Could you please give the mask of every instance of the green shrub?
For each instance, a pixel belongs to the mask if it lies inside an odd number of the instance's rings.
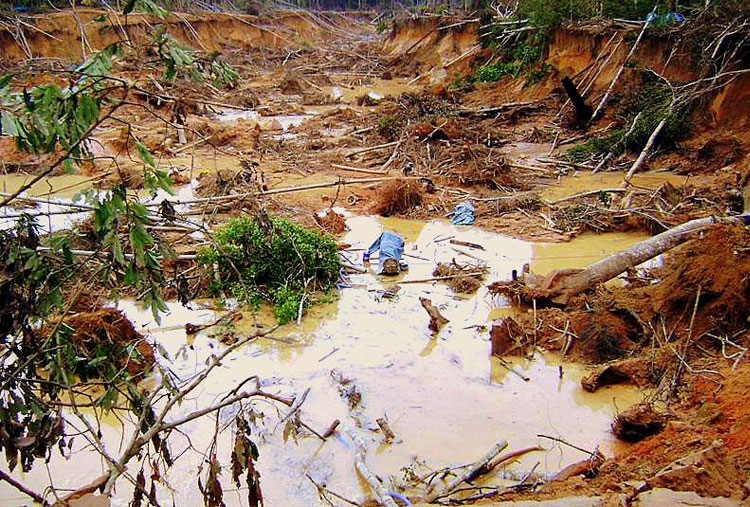
[[[644,73],[642,77],[642,86],[633,87],[632,92],[624,96],[620,106],[618,117],[627,128],[631,125],[637,114],[641,112],[641,116],[634,130],[623,142],[626,148],[633,151],[639,151],[643,149],[651,135],[667,111],[672,97],[670,89],[665,84],[649,73]],[[692,127],[689,110],[681,109],[675,109],[668,115],[666,123],[658,138],[658,145],[670,147],[689,135]]]
[[[617,129],[606,135],[590,139],[583,143],[577,144],[566,151],[565,157],[569,162],[581,163],[585,162],[597,155],[603,155],[612,150],[616,156],[622,152],[622,145],[621,141],[625,131]]]
[[[506,63],[501,63],[481,66],[476,69],[474,75],[473,80],[476,82],[495,82],[505,76],[516,76],[520,69],[519,65],[515,62],[508,62]]]
[[[274,313],[281,324],[296,318],[301,298],[305,291],[329,290],[338,279],[340,266],[336,242],[330,237],[308,229],[282,218],[270,217],[270,231],[265,232],[252,217],[244,215],[230,220],[214,234],[215,245],[198,251],[198,260],[212,279],[216,278],[213,270],[218,267],[219,281],[215,281],[210,289],[214,292],[227,291],[240,300],[256,306],[264,300],[274,304]]]
[[[392,116],[383,116],[378,119],[378,126],[377,130],[379,134],[387,140],[392,141],[399,138],[407,122],[402,118],[396,116]]]
[[[553,28],[563,24],[592,17],[596,14],[595,3],[589,0],[523,0],[519,3],[518,12],[518,17],[522,19],[529,19],[529,23],[535,27]]]

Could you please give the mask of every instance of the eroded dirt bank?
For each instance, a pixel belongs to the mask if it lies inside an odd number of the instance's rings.
[[[133,301],[144,294],[126,293],[117,306],[156,347],[158,358],[180,378],[189,378],[218,351],[255,330],[273,326],[271,309],[233,311],[207,299],[213,279],[195,263],[196,252],[212,241],[209,231],[233,216],[265,210],[334,236],[351,274],[342,277],[338,299],[307,310],[304,317],[238,350],[181,409],[183,414],[208,405],[254,373],[277,395],[306,400],[299,417],[320,433],[336,418],[342,426],[324,442],[302,426],[281,423],[278,409],[257,407],[258,465],[267,506],[342,503],[326,490],[367,505],[372,492],[354,474],[351,429],[366,438],[369,464],[391,491],[422,502],[442,469],[476,461],[500,439],[508,440],[510,451],[534,448],[491,471],[452,499],[472,497],[485,505],[547,500],[552,505],[665,505],[679,502],[736,505],[745,498],[750,456],[746,435],[750,406],[742,401],[748,385],[749,237],[742,225],[714,225],[648,265],[628,266],[626,277],[590,290],[564,305],[548,304],[519,285],[557,269],[578,269],[688,220],[741,213],[747,170],[749,80],[742,75],[695,109],[690,136],[650,158],[646,167],[623,187],[624,171],[638,154],[624,150],[605,171],[566,154],[594,134],[570,124],[560,81],[566,75],[587,86],[586,100],[602,95],[627,56],[632,29],[584,27],[554,31],[546,50],[544,73],[536,82],[508,77],[486,84],[465,79],[493,56],[477,42],[478,22],[460,19],[415,19],[400,24],[389,34],[378,34],[366,15],[283,12],[253,16],[218,14],[170,14],[169,33],[198,52],[220,50],[241,76],[234,84],[166,77],[143,63],[151,56],[146,44],[159,20],[143,15],[97,17],[102,11],[80,10],[29,19],[22,38],[5,29],[0,36],[3,70],[20,72],[15,89],[61,81],[59,72],[93,50],[129,37],[137,52],[114,61],[113,73],[132,83],[133,101],[93,132],[92,159],[67,176],[59,170],[34,185],[0,215],[9,226],[24,212],[37,217],[41,234],[74,228],[73,246],[89,254],[98,248],[89,213],[75,194],[85,189],[101,194],[121,183],[153,213],[149,231],[166,239],[180,257],[165,262],[170,298],[194,299],[185,309],[174,300],[161,324]],[[174,491],[159,490],[160,500],[198,506],[192,488],[217,422],[198,420],[186,428],[175,454],[185,452],[168,473]],[[636,68],[627,68],[618,90],[621,96],[640,85],[638,72],[649,66],[671,80],[697,79],[686,51],[655,35],[640,47]],[[387,280],[362,263],[362,252],[380,232],[389,230],[405,237],[409,272]],[[13,192],[55,161],[55,154],[35,157],[18,151],[11,137],[0,137],[3,194]],[[76,489],[103,470],[84,442],[71,443],[71,461],[55,454],[50,465],[60,490]],[[138,145],[145,146],[175,183],[175,195],[146,193]],[[72,310],[87,313],[109,303],[111,283],[101,282]],[[474,205],[474,224],[453,226],[444,217],[463,201]],[[438,333],[431,333],[421,298],[428,298],[449,321]],[[22,478],[40,492],[50,483],[46,469],[40,466]],[[121,423],[110,419],[102,430],[107,447],[119,447]],[[111,499],[118,506],[130,502],[133,486],[124,482]],[[245,505],[245,495],[230,497],[234,483],[222,476],[228,504]],[[619,120],[611,113],[589,130],[606,129]],[[3,488],[8,506],[23,503],[14,490]],[[385,418],[397,437],[387,442],[379,418]],[[220,324],[188,334],[184,324],[212,324]],[[440,277],[467,272],[448,286]],[[220,422],[232,417],[232,407],[218,413]],[[218,452],[231,455],[230,440]]]

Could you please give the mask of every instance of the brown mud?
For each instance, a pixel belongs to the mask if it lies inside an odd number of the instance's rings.
[[[410,271],[386,283],[369,273],[352,275],[353,288],[343,290],[339,301],[311,310],[299,326],[290,324],[266,340],[243,349],[242,358],[215,375],[213,386],[190,403],[206,403],[248,374],[244,361],[291,392],[315,386],[305,414],[322,427],[335,417],[365,429],[374,463],[392,485],[418,497],[419,456],[434,469],[475,461],[499,435],[518,447],[546,445],[544,458],[527,456],[490,477],[511,488],[485,503],[585,496],[638,505],[646,490],[660,488],[742,499],[750,465],[750,371],[745,354],[750,345],[750,234],[741,226],[714,226],[646,266],[632,266],[624,280],[604,284],[561,307],[544,307],[531,295],[485,285],[525,271],[542,277],[555,268],[576,269],[690,219],[743,211],[748,178],[750,78],[741,75],[696,112],[690,136],[673,149],[661,151],[623,188],[623,170],[594,173],[591,166],[569,162],[563,153],[582,132],[568,125],[560,78],[588,76],[610,39],[633,35],[608,26],[555,30],[544,55],[551,69],[535,85],[511,78],[461,89],[453,85],[492,57],[476,40],[477,23],[454,19],[420,18],[404,22],[380,38],[365,14],[283,11],[270,15],[172,14],[165,23],[179,40],[199,51],[221,50],[243,77],[233,90],[181,79],[171,82],[133,60],[116,61],[115,73],[152,92],[161,89],[178,100],[141,97],[121,113],[132,125],[132,133],[111,121],[96,131],[92,150],[101,157],[70,175],[49,175],[24,194],[53,202],[24,202],[21,210],[39,214],[43,231],[73,227],[82,216],[55,215],[79,190],[104,190],[122,182],[154,210],[168,198],[182,222],[162,221],[154,229],[187,259],[168,263],[169,276],[193,269],[192,257],[206,239],[179,225],[212,227],[241,212],[255,212],[259,201],[269,211],[338,237],[347,260],[358,267],[360,253],[384,229],[394,230],[406,238]],[[153,18],[107,14],[104,23],[93,21],[102,11],[77,9],[84,31],[68,11],[26,19],[34,29],[0,30],[0,68],[32,71],[21,76],[23,86],[59,80],[54,71],[126,36],[137,45],[150,39]],[[160,326],[126,301],[135,328],[115,309],[91,309],[110,287],[95,287],[89,305],[71,318],[81,347],[123,336],[135,342],[148,333],[181,358],[179,373],[189,375],[227,338],[272,321],[267,308],[210,333],[184,334],[185,319],[212,320],[220,310],[174,308],[168,324]],[[307,471],[360,501],[370,494],[354,477],[344,439],[324,447],[303,435],[284,446],[270,428],[262,429],[261,459],[267,496],[276,505],[318,505],[317,491],[301,473]],[[659,67],[670,80],[697,77],[686,49],[670,60],[671,43],[653,36],[637,51],[638,68]],[[8,138],[0,138],[2,193],[12,192],[55,159],[17,152]],[[146,197],[134,139],[147,146],[176,183],[177,196]],[[602,95],[629,49],[623,42],[593,81],[587,100]],[[443,219],[465,200],[475,206],[474,226],[449,226]],[[419,299],[424,296],[449,320],[433,337]],[[384,444],[371,420],[387,414],[403,445]],[[177,465],[172,474],[187,486],[200,457]],[[95,465],[69,474],[64,488],[100,472]],[[584,454],[537,437],[547,432],[585,448]],[[190,436],[205,444],[213,429],[195,424]],[[637,86],[637,69],[626,68],[620,89]],[[196,275],[188,288],[196,295],[211,282]],[[614,167],[621,170],[638,155],[625,152]],[[183,133],[164,118],[184,117]],[[85,221],[76,246],[87,248]],[[30,480],[43,488],[47,477],[39,473]],[[140,352],[147,364],[155,359],[150,348]],[[447,242],[451,236],[485,250]],[[538,487],[515,487],[524,476]],[[119,429],[104,434],[114,447]],[[7,224],[20,210],[4,209]],[[351,405],[353,392],[365,403]]]

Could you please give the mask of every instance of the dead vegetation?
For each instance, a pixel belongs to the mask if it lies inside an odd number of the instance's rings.
[[[389,216],[404,215],[421,206],[424,200],[424,190],[422,184],[415,179],[402,178],[383,183],[378,189],[376,200],[369,209],[373,213],[388,217]]]
[[[109,308],[99,308],[93,311],[79,313],[65,319],[65,325],[71,329],[70,342],[79,356],[89,362],[88,366],[83,370],[95,375],[102,357],[106,357],[106,368],[110,371],[106,378],[115,376],[124,369],[133,378],[141,378],[154,367],[154,353],[150,344],[135,329],[132,323],[120,310]]]
[[[475,293],[481,286],[484,280],[489,272],[489,268],[483,264],[458,264],[454,260],[449,263],[438,263],[432,274],[435,277],[443,279],[441,281],[447,284],[455,293],[471,294]]]

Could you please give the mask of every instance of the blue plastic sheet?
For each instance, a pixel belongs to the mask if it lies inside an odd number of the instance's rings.
[[[474,223],[475,218],[474,214],[475,210],[474,206],[468,201],[463,201],[457,205],[454,211],[447,215],[452,217],[450,221],[452,225],[470,225]]]
[[[671,12],[666,14],[658,15],[654,13],[650,13],[646,18],[648,22],[663,24],[668,24],[671,22],[681,23],[684,21],[684,17],[678,13]]]

